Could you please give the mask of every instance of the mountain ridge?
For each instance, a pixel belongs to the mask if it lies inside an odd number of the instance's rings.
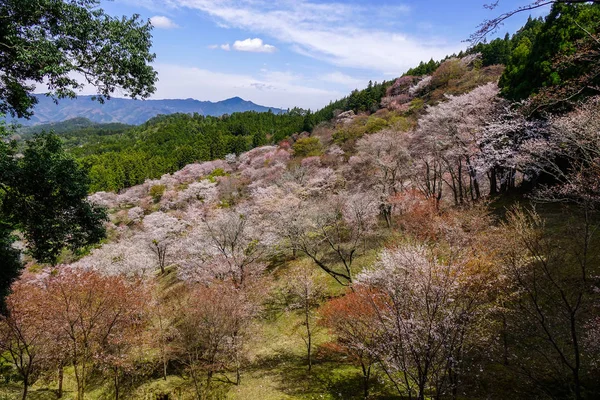
[[[286,112],[279,108],[263,106],[241,98],[237,96],[216,102],[199,100],[190,98],[184,99],[159,99],[137,100],[122,98],[113,98],[101,104],[100,102],[92,100],[92,96],[79,96],[74,99],[61,99],[57,104],[50,98],[42,94],[35,94],[38,101],[34,109],[34,115],[29,119],[17,119],[16,122],[27,126],[59,122],[79,117],[83,117],[97,123],[123,123],[133,125],[139,125],[160,114],[185,113],[189,114],[196,113],[204,115],[217,116],[247,111],[266,112],[270,110],[276,114]]]

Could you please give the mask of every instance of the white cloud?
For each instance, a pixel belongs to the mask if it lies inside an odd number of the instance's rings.
[[[222,50],[229,51],[230,51],[230,46],[227,42],[226,44],[223,44],[219,46]]]
[[[165,16],[164,16],[157,15],[150,18],[150,21],[153,26],[160,29],[169,29],[178,28],[179,26],[169,18]]]
[[[214,45],[209,45],[208,48],[211,49],[216,49],[220,46],[216,44],[212,44]]]
[[[335,83],[343,85],[350,87],[356,88],[362,84],[364,87],[364,83],[362,80],[354,78],[339,71],[337,71],[321,76],[320,79],[327,82]]]
[[[234,42],[233,47],[236,51],[251,52],[256,52],[271,53],[275,51],[277,47],[267,44],[263,43],[262,39],[258,38],[249,38],[242,41],[238,40]]]
[[[460,43],[447,44],[444,38],[431,37],[426,40],[412,36],[392,28],[382,28],[384,19],[402,21],[410,12],[409,8],[402,5],[387,9],[385,16],[373,14],[367,6],[337,2],[319,3],[303,0],[275,2],[264,0],[169,0],[177,6],[199,10],[214,18],[217,23],[276,38],[281,42],[289,44],[291,49],[301,54],[322,60],[338,66],[368,69],[382,72],[395,71],[397,75],[423,60],[438,59],[458,51],[465,46]]]
[[[169,64],[155,64],[155,68],[159,74],[159,80],[157,84],[157,91],[153,98],[195,98],[201,100],[217,101],[232,97],[238,96],[262,105],[281,108],[291,108],[295,106],[306,108],[317,109],[326,105],[333,99],[342,97],[348,93],[327,90],[317,87],[305,86],[296,75],[285,72],[269,71],[260,73],[258,77],[249,75],[220,72],[192,67],[187,67]]]

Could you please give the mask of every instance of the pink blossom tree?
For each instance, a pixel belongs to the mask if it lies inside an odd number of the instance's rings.
[[[322,201],[307,202],[301,209],[284,219],[277,219],[280,235],[286,239],[288,244],[294,252],[300,252],[306,255],[319,267],[342,285],[347,286],[351,284],[353,279],[353,263],[355,259],[364,249],[365,240],[371,232],[377,221],[378,210],[376,197],[370,194],[359,193],[355,194],[342,193],[328,198],[324,205]],[[335,267],[335,263],[340,263],[342,268]]]
[[[408,142],[406,137],[401,133],[390,130],[384,130],[365,136],[357,142],[358,156],[365,160],[369,166],[369,170],[374,170],[374,182],[370,180],[367,184],[372,187],[380,193],[380,208],[388,226],[391,227],[392,205],[389,201],[389,197],[395,195],[404,188],[412,174],[412,161],[407,146]],[[364,172],[364,166],[361,166],[361,171]]]

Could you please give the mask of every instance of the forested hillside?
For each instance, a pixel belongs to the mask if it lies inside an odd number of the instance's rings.
[[[0,249],[21,273],[12,285],[0,323],[1,395],[11,398],[120,399],[595,399],[600,391],[600,187],[600,58],[600,2],[556,2],[546,18],[531,19],[514,35],[474,44],[467,52],[422,63],[393,81],[373,84],[317,111],[294,109],[282,115],[249,112],[217,117],[181,114],[155,117],[139,127],[98,126],[82,120],[67,123],[81,127],[55,135],[43,134],[18,143],[2,142],[0,165],[3,193]],[[503,16],[482,25],[484,34],[497,27]],[[48,202],[42,213],[31,211]],[[91,181],[89,197],[81,199]]]
[[[255,147],[281,140],[303,129],[305,117],[302,113],[294,112],[282,114],[246,112],[218,117],[207,117],[200,115],[177,114],[158,116],[139,126],[115,133],[108,132],[105,124],[101,135],[88,130],[71,132],[69,135],[80,139],[74,140],[66,136],[67,144],[72,143],[69,150],[89,172],[92,191],[106,190],[117,191],[143,182],[149,178],[157,178],[166,173],[172,173],[195,161],[219,159],[228,154],[239,154]]]

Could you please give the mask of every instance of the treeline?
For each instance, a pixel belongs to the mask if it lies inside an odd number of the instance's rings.
[[[17,131],[18,138],[24,142],[43,132],[51,131],[60,136],[67,148],[84,145],[88,143],[98,141],[100,137],[111,135],[120,135],[134,127],[131,125],[115,122],[109,123],[97,123],[83,117],[77,117],[65,121],[19,128]]]
[[[331,120],[333,118],[336,111],[347,111],[351,110],[355,112],[373,112],[379,110],[381,99],[385,96],[387,88],[391,86],[395,81],[384,81],[380,83],[370,81],[366,89],[362,90],[355,89],[350,95],[338,100],[330,102],[330,104],[315,112],[313,118],[313,124]]]
[[[406,71],[402,76],[417,76],[431,75],[446,61],[453,58],[462,58],[469,55],[481,54],[477,67],[488,67],[494,65],[504,65],[506,68],[500,80],[501,94],[511,100],[523,100],[545,88],[571,84],[580,77],[588,75],[592,77],[591,82],[587,82],[589,87],[598,83],[597,62],[590,62],[590,57],[579,59],[575,57],[590,41],[592,44],[600,26],[600,7],[596,4],[566,4],[556,3],[546,18],[529,18],[525,25],[514,34],[475,44],[465,51],[448,56],[438,62],[432,59]],[[372,83],[364,90],[355,90],[348,96],[331,103],[314,114],[314,123],[330,120],[336,110],[343,111],[365,112],[375,111],[379,108],[381,100],[386,94],[386,90],[395,82],[393,80],[380,83]],[[593,51],[588,51],[587,55],[592,55]],[[576,87],[581,88],[581,84]]]
[[[534,19],[530,17],[524,26],[511,37],[507,34],[504,38],[478,44],[469,49],[468,53],[482,53],[482,65],[503,64],[507,67],[499,83],[502,95],[510,100],[519,101],[540,93],[548,94],[554,88],[570,86],[577,91],[586,85],[590,87],[598,84],[598,57],[594,55],[597,50],[597,40],[600,24],[600,4],[585,4],[555,3],[547,17]],[[585,85],[578,81],[585,77]]]
[[[90,191],[115,191],[141,183],[146,179],[157,178],[166,173],[172,173],[193,162],[224,158],[228,154],[239,154],[255,147],[282,140],[286,137],[303,129],[305,120],[305,113],[299,112],[278,115],[271,113],[244,112],[218,117],[182,114],[162,115],[153,118],[141,126],[113,135],[91,135],[83,146],[70,148],[71,152],[89,172],[91,182]]]

